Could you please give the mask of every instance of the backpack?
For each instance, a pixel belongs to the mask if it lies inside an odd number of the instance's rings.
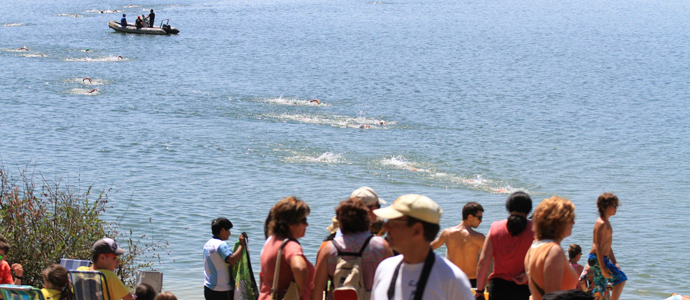
[[[366,290],[363,282],[362,267],[362,254],[373,235],[370,235],[364,242],[358,253],[340,251],[335,241],[332,241],[332,245],[337,251],[337,261],[335,271],[332,280],[332,286],[334,287],[333,294],[336,300],[340,299],[339,295],[343,295],[343,298],[352,299],[352,297],[356,295],[358,300],[369,300],[370,298],[371,291]]]

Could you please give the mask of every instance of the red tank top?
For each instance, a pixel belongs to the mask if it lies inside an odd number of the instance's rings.
[[[493,247],[494,257],[494,266],[493,273],[489,276],[489,280],[493,278],[500,278],[511,282],[513,277],[525,272],[524,261],[527,252],[531,245],[534,238],[534,234],[532,230],[532,221],[529,221],[525,230],[517,236],[512,236],[507,228],[507,218],[506,220],[498,221],[492,223],[489,233]]]

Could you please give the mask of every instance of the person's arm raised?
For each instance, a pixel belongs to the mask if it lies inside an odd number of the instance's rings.
[[[237,262],[241,259],[243,250],[245,246],[244,235],[240,235],[239,239],[240,243],[240,244],[234,253],[226,258],[226,262],[234,266]]]

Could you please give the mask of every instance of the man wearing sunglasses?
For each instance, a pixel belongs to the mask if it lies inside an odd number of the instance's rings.
[[[118,299],[131,300],[134,298],[130,291],[122,282],[114,272],[117,267],[119,266],[120,260],[119,256],[127,252],[123,249],[119,248],[116,242],[110,238],[103,238],[94,243],[92,247],[92,264],[90,267],[84,266],[78,268],[77,271],[99,271],[104,274],[107,284],[109,295],[109,299],[114,300]]]
[[[462,211],[463,221],[459,225],[450,228],[444,229],[438,238],[431,243],[431,247],[435,250],[445,244],[447,248],[446,253],[446,257],[468,275],[472,287],[476,288],[476,274],[478,259],[485,240],[485,235],[474,230],[482,223],[484,209],[478,202],[469,202],[464,206]]]
[[[0,237],[0,284],[9,284],[20,285],[21,283],[23,273],[23,269],[21,265],[17,263],[12,264],[11,268],[7,260],[7,255],[9,251],[10,247],[9,243],[2,237]],[[15,278],[13,280],[12,272],[13,270],[15,274]]]

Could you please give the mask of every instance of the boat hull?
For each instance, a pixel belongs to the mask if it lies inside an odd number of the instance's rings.
[[[109,27],[113,29],[118,32],[142,34],[164,35],[175,34],[179,33],[179,30],[173,27],[169,27],[167,31],[159,26],[149,27],[143,27],[138,29],[134,26],[130,25],[123,27],[119,22],[113,21],[109,21]]]

